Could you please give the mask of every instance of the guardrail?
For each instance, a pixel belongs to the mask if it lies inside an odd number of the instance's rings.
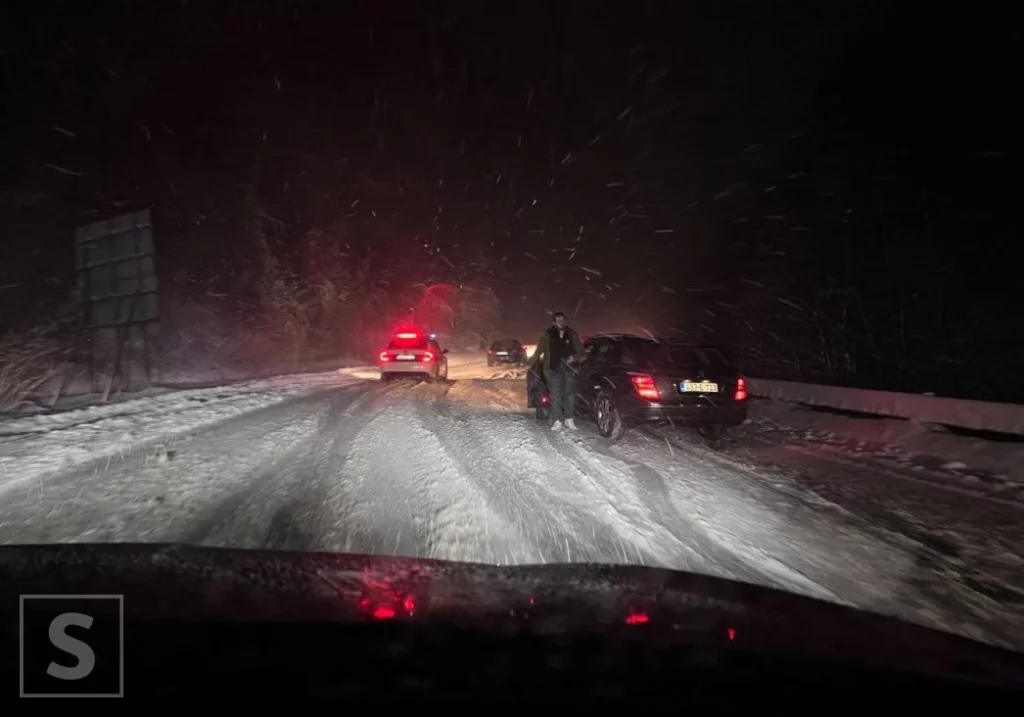
[[[882,391],[749,378],[750,395],[776,400],[907,419],[923,423],[941,424],[969,429],[1019,435],[1024,435],[1024,406],[1009,404]]]

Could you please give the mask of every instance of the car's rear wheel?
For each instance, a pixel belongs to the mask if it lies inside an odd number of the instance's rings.
[[[595,400],[595,413],[596,421],[599,432],[602,436],[617,440],[621,439],[626,430],[626,425],[610,394],[602,391]]]
[[[549,415],[549,410],[548,406],[544,405],[536,405],[536,418],[539,420],[544,420],[548,419]]]

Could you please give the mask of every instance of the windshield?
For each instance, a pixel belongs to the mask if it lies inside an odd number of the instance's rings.
[[[1024,650],[1024,325],[1020,313],[1021,264],[1008,258],[1019,227],[1015,86],[1018,21],[992,13],[903,8],[901,3],[643,3],[426,3],[399,15],[386,3],[316,3],[131,2],[30,3],[0,23],[4,104],[0,146],[0,545],[170,543],[239,549],[393,555],[509,566],[596,563],[696,572],[868,610]]]

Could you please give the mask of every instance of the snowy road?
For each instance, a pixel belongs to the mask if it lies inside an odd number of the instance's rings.
[[[209,412],[203,419],[175,421],[176,438],[158,443],[159,421],[146,424],[146,410],[108,407],[73,418],[56,416],[46,432],[30,432],[31,420],[0,425],[0,543],[109,542],[183,542],[201,545],[396,554],[492,563],[583,562],[641,563],[712,574],[783,588],[898,616],[1024,650],[1024,510],[1019,506],[941,488],[887,470],[776,441],[748,429],[724,453],[710,450],[689,434],[659,429],[633,431],[615,445],[600,438],[589,421],[577,432],[552,434],[523,409],[523,383],[514,370],[492,369],[470,362],[452,366],[453,381],[436,384],[401,382],[384,385],[359,371],[261,383],[217,391],[182,392],[158,398],[187,418]],[[88,428],[94,441],[132,425],[131,436],[109,443],[99,459],[83,449],[69,461],[49,454]]]

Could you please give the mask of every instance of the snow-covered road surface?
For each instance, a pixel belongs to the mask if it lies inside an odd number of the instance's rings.
[[[468,360],[452,364],[453,381],[432,384],[375,382],[367,369],[167,394],[129,411],[110,406],[53,417],[47,431],[30,430],[39,417],[0,424],[0,544],[76,542],[182,542],[200,545],[395,554],[492,563],[608,562],[654,565],[729,577],[844,602],[1024,650],[1024,512],[1016,505],[942,489],[901,475],[743,434],[724,452],[712,451],[691,434],[660,429],[631,431],[620,443],[607,442],[583,419],[578,432],[552,433],[523,409],[524,384],[515,371]],[[93,455],[71,439],[85,430],[97,452]],[[71,444],[79,451],[59,456]]]

